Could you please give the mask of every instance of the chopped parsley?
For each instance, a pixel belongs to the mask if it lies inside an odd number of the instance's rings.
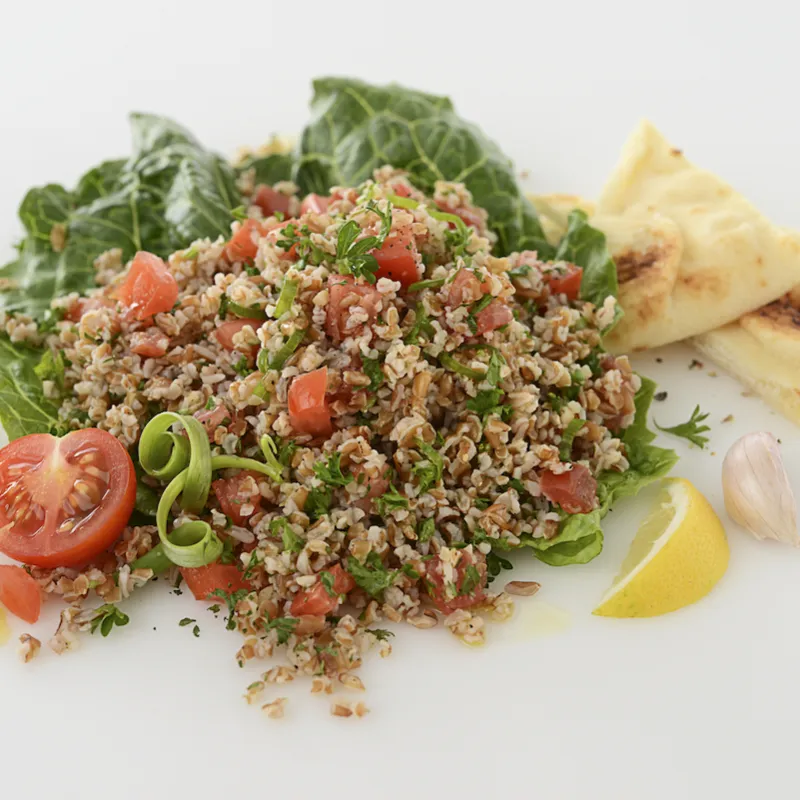
[[[329,596],[334,597],[338,597],[338,593],[334,589],[335,578],[331,572],[324,570],[319,575],[320,581]]]
[[[499,575],[502,570],[510,570],[514,567],[511,562],[495,553],[494,551],[491,551],[486,557],[487,571],[488,575],[487,579],[487,583],[491,583],[497,575]]]
[[[684,438],[701,448],[705,447],[709,440],[703,433],[710,431],[710,427],[702,423],[709,417],[709,413],[701,413],[699,405],[695,407],[690,418],[687,422],[671,427],[663,427],[656,423],[655,424],[658,429],[664,432],[669,433],[675,436]]]
[[[90,630],[93,635],[99,629],[102,636],[107,638],[114,626],[122,627],[128,624],[130,620],[128,615],[124,613],[114,604],[104,604],[96,609],[95,616],[91,621]]]
[[[500,401],[504,395],[503,390],[495,388],[478,392],[475,398],[469,398],[466,402],[466,407],[484,418],[490,414],[495,413],[505,420],[510,414],[512,409],[510,405],[501,404]]]
[[[484,295],[481,299],[475,302],[470,306],[467,321],[471,331],[476,334],[478,327],[476,317],[479,313],[489,306],[494,298],[492,295]]]
[[[222,564],[226,564],[228,565],[236,563],[236,559],[234,553],[234,540],[231,538],[227,538],[222,542],[223,548],[222,553],[220,556],[219,560]]]
[[[317,519],[329,512],[331,501],[331,490],[323,487],[315,487],[310,490],[304,506],[305,513],[313,520]]]
[[[470,564],[465,571],[460,590],[459,589],[458,595],[465,596],[473,594],[479,586],[481,581],[480,574],[475,566]]]
[[[572,447],[577,434],[586,423],[586,420],[575,418],[567,425],[562,434],[561,442],[559,446],[559,454],[561,461],[566,462],[571,460]]]
[[[386,516],[391,509],[408,508],[408,499],[399,493],[395,486],[391,484],[389,490],[379,497],[374,500],[379,512],[382,516]]]
[[[278,517],[270,522],[269,528],[271,533],[281,536],[283,550],[293,552],[301,552],[304,546],[304,540],[293,531],[288,520],[284,517]]]
[[[412,466],[412,473],[416,475],[418,479],[418,483],[421,493],[425,493],[431,488],[441,482],[443,474],[443,468],[444,464],[442,455],[432,446],[422,440],[418,439],[417,446],[419,450],[425,458],[419,461]]]
[[[368,632],[373,634],[379,641],[385,641],[390,638],[395,636],[394,632],[390,631],[386,629],[368,629]]]
[[[253,371],[250,367],[248,362],[248,358],[243,354],[236,363],[232,364],[232,368],[238,375],[243,376],[247,376]]]
[[[264,631],[277,630],[277,640],[278,644],[286,644],[289,638],[294,632],[299,620],[291,617],[278,617],[272,620],[268,619]]]
[[[215,596],[221,598],[226,604],[228,611],[228,616],[226,620],[226,629],[233,630],[236,628],[235,614],[236,604],[250,593],[247,589],[240,589],[229,593],[222,589],[216,589],[210,593],[210,596]]]
[[[417,538],[420,543],[424,543],[430,540],[433,536],[435,532],[435,522],[433,518],[426,518],[419,525],[417,533]]]
[[[340,229],[337,237],[336,260],[339,266],[340,274],[351,274],[356,277],[360,277],[373,285],[376,281],[376,274],[379,265],[375,257],[370,251],[381,248],[391,230],[392,220],[392,206],[389,202],[385,211],[381,211],[378,205],[373,202],[368,202],[366,208],[381,217],[381,227],[378,236],[368,236],[358,239],[362,232],[361,226],[354,220],[347,221]]]
[[[418,302],[415,308],[414,314],[415,322],[404,338],[404,343],[409,344],[418,344],[419,340],[420,334],[424,334],[428,340],[432,340],[435,334],[435,331],[422,303]]]
[[[370,385],[366,387],[368,392],[373,393],[382,386],[385,381],[385,376],[382,368],[380,359],[373,359],[366,357],[362,357],[363,369],[364,373],[370,378]]]
[[[411,563],[404,563],[400,571],[413,580],[418,580],[420,577],[420,573],[415,569]]]
[[[342,473],[340,465],[341,453],[336,452],[331,455],[326,463],[318,463],[314,464],[313,469],[316,476],[326,484],[333,487],[339,486],[344,487],[353,480],[351,475]]]
[[[358,586],[376,599],[381,599],[385,590],[394,584],[396,576],[396,571],[387,569],[376,552],[371,551],[363,564],[354,557],[350,556],[347,563],[347,570],[351,575]]]

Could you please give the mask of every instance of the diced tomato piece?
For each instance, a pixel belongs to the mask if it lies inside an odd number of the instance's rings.
[[[558,474],[546,470],[541,476],[540,481],[542,493],[552,502],[559,505],[566,512],[571,514],[582,513],[588,513],[594,509],[597,496],[597,483],[588,468],[582,464],[574,464],[571,470]]]
[[[507,304],[498,299],[494,299],[487,307],[475,315],[476,333],[479,335],[489,332],[508,324],[513,320],[513,313]]]
[[[470,269],[460,269],[455,278],[449,287],[447,305],[453,309],[465,304],[470,304],[480,299],[490,290],[491,286],[488,280],[482,281]]]
[[[42,601],[40,588],[36,581],[20,566],[0,565],[0,604],[6,607],[9,612],[28,623],[33,624],[38,621],[40,614]]]
[[[447,615],[458,609],[468,608],[484,601],[487,575],[487,568],[484,556],[477,551],[463,549],[458,551],[459,557],[452,575],[445,575],[445,565],[439,555],[426,563],[425,584],[431,598],[439,610]]]
[[[298,231],[297,221],[291,220],[271,228],[265,236],[275,247],[280,259],[285,260],[295,260],[297,257],[297,245],[293,243],[287,251],[278,243],[282,241],[287,241],[288,234],[283,230],[288,226],[292,226],[295,235]]]
[[[329,436],[332,432],[331,413],[326,399],[327,381],[327,367],[323,367],[311,372],[295,377],[290,386],[288,394],[288,403],[291,426],[298,432],[310,434],[314,436]]]
[[[484,221],[480,214],[473,209],[466,207],[458,207],[454,208],[447,206],[440,206],[441,210],[447,213],[453,214],[461,218],[464,223],[468,226],[474,227],[478,230],[482,230],[484,226]],[[454,223],[450,223],[450,227],[455,227]]]
[[[556,270],[545,272],[543,276],[549,286],[551,293],[556,294],[565,294],[571,300],[576,299],[579,294],[582,278],[582,268],[573,264],[566,264],[565,269],[559,268]]]
[[[261,496],[258,484],[259,474],[249,470],[244,470],[230,478],[212,481],[212,488],[219,502],[223,512],[237,525],[243,526],[255,512],[260,510],[261,504]],[[253,511],[248,514],[242,514],[242,508],[249,505],[253,507]]]
[[[370,324],[376,317],[381,307],[382,298],[380,293],[374,286],[364,283],[358,285],[352,276],[343,276],[335,275],[328,278],[329,299],[326,311],[326,331],[332,340],[337,343],[348,336],[357,335],[363,330],[364,325],[360,323],[353,326],[348,327],[351,309],[358,307],[366,311],[369,319],[366,324]]]
[[[254,259],[258,250],[257,240],[266,233],[265,226],[260,221],[253,219],[248,219],[243,221],[237,231],[233,235],[226,248],[226,252],[229,262],[249,261]]]
[[[391,186],[393,193],[397,196],[406,198],[411,196],[411,190],[409,186],[403,181],[392,182]]]
[[[365,473],[365,467],[361,464],[357,464],[352,466],[350,471],[352,476],[360,486],[366,486],[367,492],[365,496],[353,504],[368,513],[373,508],[373,499],[382,495],[389,489],[390,483],[388,477],[389,470],[387,466],[384,472],[381,476],[373,478],[369,478],[365,475],[361,482],[358,481],[359,476]]]
[[[420,279],[420,272],[418,264],[418,253],[415,242],[409,228],[391,234],[385,241],[381,248],[372,252],[379,265],[376,278],[386,278],[400,282],[405,288]]]
[[[330,594],[321,579],[309,589],[302,590],[294,597],[290,609],[291,616],[322,616],[332,613],[339,605],[340,597],[350,592],[355,586],[355,582],[350,574],[344,571],[341,564],[337,564],[327,570],[334,577],[332,586],[334,594]]]
[[[217,428],[231,421],[231,414],[223,403],[212,409],[204,409],[197,412],[193,415],[204,427],[210,440],[213,440],[214,433]]]
[[[251,328],[254,334],[258,330],[262,323],[260,321],[251,319],[237,319],[224,322],[214,331],[214,335],[221,346],[228,350],[232,350],[237,349],[233,339],[234,335],[240,332],[243,328],[247,327]],[[254,344],[251,348],[247,348],[249,352],[258,351],[259,344]]]
[[[219,589],[229,595],[243,589],[248,591],[252,588],[244,578],[242,572],[233,564],[224,564],[216,562],[206,566],[194,568],[181,568],[180,572],[187,585],[197,600],[219,600],[218,596],[211,594]]]
[[[86,298],[82,297],[75,300],[66,310],[64,315],[64,319],[78,323],[87,311],[94,310],[101,308],[115,308],[115,303],[110,299],[103,296],[97,296]]]
[[[157,358],[163,356],[167,351],[169,344],[169,339],[165,333],[155,326],[142,331],[134,332],[131,336],[131,348],[133,352],[146,358]]]
[[[146,320],[155,314],[170,311],[177,300],[179,289],[177,283],[162,259],[150,252],[140,251],[135,254],[125,282],[116,290],[115,297],[129,309],[129,314],[133,319]]]
[[[306,196],[301,203],[300,212],[301,215],[311,212],[318,214],[321,214],[326,212],[331,201],[330,197],[327,197],[312,193]]]
[[[278,213],[288,216],[291,205],[291,197],[283,193],[278,191],[267,185],[262,184],[257,187],[254,199],[254,203],[260,207],[265,217],[270,217]]]

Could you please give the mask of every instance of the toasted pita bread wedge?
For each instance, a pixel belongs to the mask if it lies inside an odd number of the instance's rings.
[[[800,291],[795,290],[776,301],[744,316],[738,321],[694,338],[693,342],[699,350],[763,398],[778,411],[800,425],[800,377],[796,365],[800,359]]]
[[[569,213],[576,208],[583,210],[591,217],[594,213],[595,209],[594,203],[576,195],[562,194],[538,195],[528,194],[528,198],[534,206],[539,215],[541,224],[548,242],[553,245],[557,245],[566,232]]]
[[[610,251],[617,257],[627,235],[635,235],[627,267],[623,257],[620,279],[620,303],[627,314],[608,338],[608,346],[615,351],[639,350],[670,343],[720,327],[772,301],[800,283],[800,239],[771,224],[752,205],[716,176],[694,166],[648,122],[642,122],[625,145],[620,161],[599,198],[592,222],[614,241]],[[644,249],[648,242],[671,242],[652,263],[672,265],[679,249],[677,272],[673,277],[668,267],[652,269]],[[678,246],[670,222],[674,223],[682,239]]]

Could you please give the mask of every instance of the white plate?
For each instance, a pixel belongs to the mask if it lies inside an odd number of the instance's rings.
[[[488,646],[470,651],[441,630],[398,629],[392,658],[371,657],[362,672],[372,713],[363,720],[334,719],[304,681],[269,692],[290,696],[286,720],[270,721],[240,697],[258,668],[238,669],[233,657],[241,640],[186,595],[175,597],[160,583],[128,602],[131,624],[104,640],[88,637],[77,652],[59,658],[46,650],[29,666],[16,662],[13,645],[0,649],[0,797],[220,798],[233,796],[354,798],[678,798],[793,796],[796,724],[800,717],[798,622],[800,552],[756,541],[730,523],[730,570],[716,590],[697,606],[651,621],[595,619],[589,612],[615,575],[646,504],[646,498],[622,504],[606,519],[606,551],[588,566],[554,569],[521,557],[515,577],[543,583],[538,597],[520,601],[516,620],[490,629]],[[128,150],[124,113],[133,108],[172,114],[219,151],[303,124],[309,79],[326,72],[355,74],[451,93],[459,109],[496,137],[540,190],[596,193],[634,121],[647,113],[694,160],[721,173],[781,224],[800,224],[796,201],[800,172],[794,78],[798,71],[796,10],[785,9],[762,33],[752,15],[727,15],[724,35],[718,17],[694,2],[688,12],[672,6],[652,19],[641,3],[531,4],[523,17],[504,4],[327,5],[308,15],[289,4],[239,3],[225,16],[196,4],[140,2],[135,9],[104,3],[38,5],[36,28],[25,5],[0,11],[0,30],[15,31],[0,50],[0,74],[19,78],[0,83],[3,147],[0,153],[0,241],[9,247],[19,230],[12,216],[23,191],[36,182],[74,179],[86,165]],[[723,516],[719,470],[728,445],[744,432],[767,429],[781,438],[795,488],[800,490],[798,431],[725,376],[688,368],[694,352],[678,346],[636,357],[635,365],[670,393],[653,411],[662,425],[685,421],[697,403],[710,414],[711,444],[705,452],[661,436],[683,456],[675,472],[694,481]],[[33,631],[46,641],[55,624],[55,603]],[[199,619],[201,637],[177,625],[185,615]],[[15,635],[27,628],[12,620]]]

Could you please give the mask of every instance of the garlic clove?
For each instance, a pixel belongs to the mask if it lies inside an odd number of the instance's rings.
[[[723,461],[722,480],[725,506],[730,517],[748,530],[758,539],[772,539],[800,547],[800,534],[798,533],[796,503],[782,459],[778,442],[772,434],[765,432],[758,432],[744,435],[732,445]]]

